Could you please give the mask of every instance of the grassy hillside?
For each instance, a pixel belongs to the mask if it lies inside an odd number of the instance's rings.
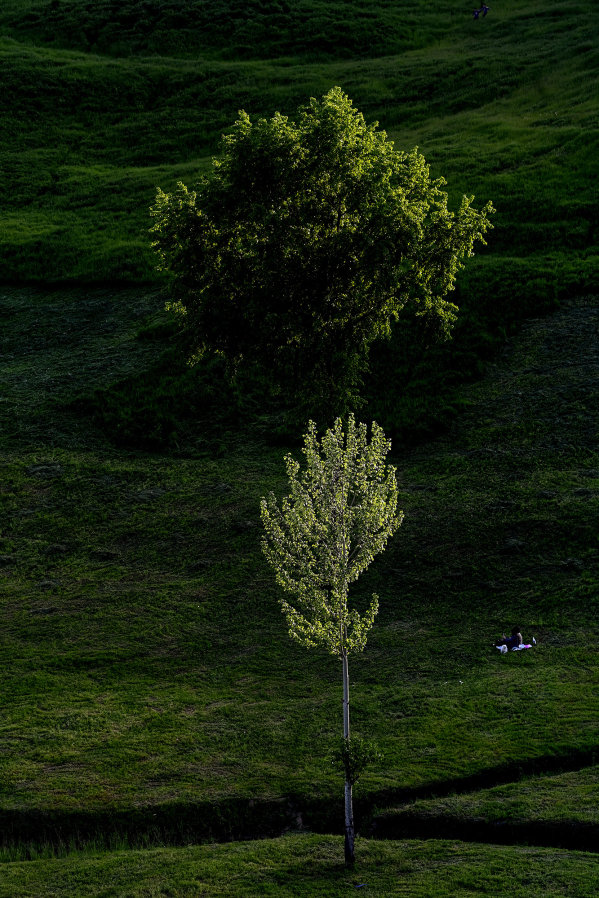
[[[482,841],[524,841],[548,845],[561,838],[561,844],[571,848],[595,850],[599,826],[596,803],[599,786],[599,769],[595,765],[578,771],[526,778],[515,787],[513,783],[441,798],[416,800],[400,808],[384,812],[375,822],[376,831],[380,834],[405,837],[442,832],[450,838],[464,836]],[[571,837],[570,843],[564,836],[564,828],[570,828]]]
[[[430,8],[423,9],[415,2],[355,3],[341,0],[326,4],[305,0],[292,4],[285,0],[268,1],[212,0],[187,0],[184,6],[174,0],[58,0],[8,0],[2,18],[2,23],[10,35],[53,46],[119,56],[139,55],[190,56],[204,55],[229,59],[240,56],[260,59],[290,56],[294,58],[367,57],[399,53],[429,44],[441,38],[446,30],[446,22]]]
[[[341,673],[333,659],[300,649],[288,640],[272,577],[259,552],[258,502],[267,490],[284,491],[283,448],[257,392],[239,395],[212,369],[185,370],[173,349],[147,234],[155,188],[193,179],[206,166],[240,107],[253,114],[291,113],[308,98],[338,84],[405,149],[418,145],[455,200],[465,191],[498,207],[488,247],[462,273],[457,296],[463,312],[454,344],[435,351],[399,399],[398,373],[411,365],[412,332],[376,352],[367,412],[401,433],[402,422],[423,437],[432,401],[446,388],[461,416],[447,435],[410,451],[395,442],[405,524],[355,592],[359,605],[376,589],[382,608],[365,653],[351,662],[354,729],[379,741],[385,760],[366,774],[355,792],[360,832],[402,834],[406,820],[425,834],[447,835],[442,826],[496,825],[498,809],[507,811],[524,841],[556,825],[554,846],[597,825],[597,724],[599,424],[597,204],[599,48],[591,3],[504,1],[479,22],[447,0],[436,4],[207,3],[148,0],[6,0],[0,11],[0,169],[0,590],[3,691],[0,730],[0,838],[5,847],[0,895],[97,894],[99,882],[129,894],[194,894],[208,882],[214,894],[242,894],[257,887],[283,894],[337,894],[341,880],[329,839],[264,843],[258,852],[273,876],[245,866],[257,846],[174,850],[169,843],[275,835],[289,828],[336,832],[341,821],[341,778],[330,762],[341,724]],[[475,888],[496,894],[507,865],[528,866],[521,894],[595,894],[593,858],[557,850],[469,848],[450,843],[388,845],[363,843],[370,894],[386,894],[401,875],[408,895],[465,895]],[[479,385],[457,386],[524,318],[557,307],[559,314],[529,323]],[[515,622],[539,643],[534,650],[501,657],[490,643]],[[88,845],[102,849],[163,845],[153,852],[16,862]],[[307,856],[318,861],[304,877]]]
[[[274,831],[299,820],[313,829],[336,827],[340,777],[328,760],[340,727],[340,672],[334,660],[295,647],[287,638],[274,584],[258,550],[257,505],[267,489],[284,490],[282,450],[265,444],[259,430],[231,431],[220,450],[202,443],[200,432],[168,456],[116,450],[72,404],[74,396],[142,364],[149,347],[135,335],[153,300],[137,292],[112,296],[110,316],[92,313],[108,301],[108,293],[50,294],[4,289],[2,362],[2,538],[0,544],[4,668],[0,813],[8,841],[187,839]],[[391,546],[356,590],[359,603],[375,588],[381,597],[381,612],[365,653],[351,663],[355,731],[378,738],[385,761],[366,775],[358,790],[361,827],[375,807],[444,790],[472,790],[472,776],[488,787],[529,774],[587,767],[597,749],[597,583],[599,579],[596,522],[598,501],[596,307],[584,302],[530,328],[491,379],[466,393],[463,422],[447,439],[397,457],[406,521]],[[514,621],[540,642],[536,650],[502,658],[490,642]],[[38,334],[25,349],[23,335]]]
[[[446,175],[451,196],[474,192],[481,204],[491,197],[498,209],[489,254],[473,265],[464,290],[482,298],[489,280],[505,297],[508,271],[534,283],[541,301],[597,282],[596,236],[597,104],[599,53],[590,2],[537,2],[526,6],[507,0],[476,23],[469,10],[444,0],[437,4],[296,4],[185,4],[185,16],[168,3],[9,0],[0,13],[0,48],[5,86],[0,101],[3,183],[0,194],[3,281],[136,281],[153,277],[153,260],[147,244],[148,212],[157,184],[169,189],[179,177],[190,182],[218,148],[219,137],[242,107],[252,114],[291,113],[308,98],[339,83],[369,119],[375,119],[406,149],[418,144],[436,174]],[[197,25],[203,15],[210,27]]]
[[[241,898],[258,895],[286,898],[341,898],[356,889],[369,898],[401,895],[413,898],[470,898],[474,894],[482,896],[505,894],[507,871],[516,871],[509,883],[509,894],[517,898],[561,898],[565,895],[583,898],[596,893],[599,883],[595,855],[578,852],[552,852],[544,849],[469,845],[457,842],[358,842],[358,868],[350,874],[339,864],[338,841],[331,837],[295,836],[273,841],[239,844],[127,852],[118,851],[105,856],[74,855],[57,861],[39,860],[3,865],[0,898],[55,898],[58,894],[76,898],[95,898],[99,895],[126,895],[130,898],[145,898],[150,895],[174,898],[195,898],[203,894]]]

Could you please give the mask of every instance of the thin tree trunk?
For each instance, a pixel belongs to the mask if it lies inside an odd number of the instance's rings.
[[[349,777],[349,771],[346,769],[345,790],[345,863],[346,867],[352,867],[355,861],[354,848],[354,827],[352,793],[352,786]],[[343,717],[344,739],[349,741],[350,733],[349,696],[348,656],[345,648],[342,655],[343,669]]]

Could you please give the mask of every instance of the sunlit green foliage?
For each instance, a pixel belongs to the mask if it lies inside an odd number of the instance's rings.
[[[472,197],[463,197],[457,213],[449,212],[442,179],[433,180],[422,155],[398,151],[376,124],[369,125],[338,86],[300,110],[295,122],[280,114],[255,122],[244,112],[224,139],[222,158],[215,159],[212,174],[201,179],[192,192],[182,182],[171,195],[159,190],[152,212],[155,222],[152,231],[161,268],[173,276],[174,309],[179,315],[197,357],[209,350],[221,352],[236,366],[244,362],[262,363],[288,391],[325,417],[345,410],[353,402],[373,339],[390,336],[392,323],[402,308],[433,321],[432,328],[448,333],[458,310],[446,297],[454,287],[457,273],[489,227],[490,203],[480,213],[472,207]]]
[[[362,651],[378,610],[378,596],[374,595],[368,608],[363,615],[348,606],[348,588],[363,573],[401,523],[404,515],[397,510],[398,490],[394,467],[384,464],[390,445],[380,427],[373,422],[370,441],[365,424],[358,424],[350,414],[346,433],[341,419],[319,439],[312,421],[304,438],[305,470],[290,454],[284,458],[291,492],[279,506],[273,492],[260,503],[265,535],[261,545],[281,588],[294,596],[296,604],[280,599],[291,637],[307,647],[320,646],[339,658],[349,651]]]

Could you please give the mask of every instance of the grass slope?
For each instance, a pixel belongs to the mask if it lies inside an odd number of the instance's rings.
[[[0,99],[3,183],[0,194],[3,281],[137,281],[154,277],[148,241],[148,210],[158,184],[169,190],[178,178],[190,182],[218,148],[218,138],[243,106],[252,114],[292,113],[309,97],[340,83],[370,120],[375,119],[406,149],[418,144],[437,174],[446,175],[454,202],[462,192],[475,193],[480,203],[491,197],[498,209],[490,250],[482,267],[473,266],[463,289],[489,304],[509,297],[515,279],[528,281],[533,301],[546,302],[557,295],[597,286],[595,182],[598,162],[597,90],[599,53],[590,2],[536,2],[524,8],[513,0],[506,0],[479,23],[447,0],[424,7],[407,2],[356,7],[347,3],[286,5],[186,4],[186,21],[168,2],[41,2],[11,0],[0,15],[0,50],[5,88]],[[236,42],[235,29],[252,34],[245,53]],[[210,28],[198,28],[195,18],[206,15]]]
[[[596,856],[577,852],[554,852],[542,849],[471,846],[456,842],[372,842],[358,840],[356,870],[350,873],[344,870],[339,858],[338,838],[308,836],[290,836],[273,841],[149,851],[121,852],[94,856],[76,855],[60,860],[43,860],[3,864],[0,891],[1,898],[88,898],[102,896],[193,898],[200,895],[221,896],[265,896],[313,898],[339,898],[358,889],[362,896],[409,896],[413,898],[469,898],[473,895],[509,894],[517,898],[587,898],[598,891],[599,881]]]
[[[369,0],[362,4],[340,0],[327,4],[302,0],[292,5],[286,0],[253,0],[249,3],[190,0],[183,7],[174,0],[74,0],[68,3],[25,0],[8,0],[0,20],[10,35],[44,44],[119,56],[140,55],[197,56],[268,58],[276,57],[323,58],[340,55],[349,58],[404,52],[439,40],[446,32],[446,21],[430,9],[422,9],[417,2],[404,2],[399,6],[386,0],[379,4]]]
[[[340,83],[369,119],[378,119],[403,148],[418,144],[437,174],[446,174],[453,199],[464,191],[497,205],[492,243],[460,279],[462,364],[476,369],[484,340],[495,340],[524,315],[597,290],[598,45],[590,3],[506,1],[479,23],[444,0],[439,5],[248,5],[188,3],[186,19],[169,3],[7,0],[0,12],[0,50],[5,88],[0,96],[2,281],[38,285],[0,290],[0,582],[3,715],[0,727],[0,822],[8,860],[90,843],[98,848],[277,833],[288,826],[330,830],[341,820],[339,775],[327,760],[340,729],[340,672],[334,661],[291,645],[277,605],[277,592],[259,552],[258,501],[267,490],[284,491],[282,449],[273,447],[266,419],[241,427],[235,399],[200,379],[179,396],[180,370],[163,372],[158,418],[144,389],[165,343],[138,339],[149,318],[161,322],[147,231],[155,184],[167,188],[205,168],[240,106],[254,114],[291,113],[308,97]],[[379,740],[386,761],[366,774],[357,790],[358,823],[365,832],[377,808],[392,807],[430,817],[493,823],[501,806],[519,823],[596,824],[591,804],[596,793],[597,681],[599,551],[596,529],[599,496],[597,303],[590,297],[528,327],[484,383],[455,394],[462,416],[449,436],[411,452],[396,452],[406,520],[397,538],[355,591],[358,605],[376,588],[382,609],[365,654],[351,664],[354,729]],[[259,885],[283,894],[337,894],[339,875],[328,838],[260,846],[156,852],[7,866],[6,894],[96,894],[101,882],[117,893],[194,894],[203,886],[194,865],[211,867],[210,893],[241,894]],[[442,877],[427,873],[428,848],[362,843],[374,894],[396,889],[399,874],[408,894],[467,894],[475,888],[496,892],[508,867],[530,863],[530,876],[511,886],[524,894],[595,893],[593,859],[551,852],[430,845],[432,855],[457,861]],[[514,622],[540,641],[535,651],[501,658],[489,643]],[[169,455],[123,449],[124,418],[148,435],[145,445],[169,446]],[[524,798],[511,807],[506,781],[522,792],[551,771],[542,788],[544,812]],[[391,421],[397,398],[386,389],[375,414]],[[432,794],[460,793],[451,806],[424,804]],[[257,851],[273,876],[244,865]],[[396,362],[392,351],[378,374],[384,380]],[[407,396],[414,420],[423,396]],[[586,814],[575,806],[579,794],[589,795]],[[307,857],[323,859],[303,876]],[[46,282],[72,285],[48,293]],[[109,284],[139,285],[125,292]]]
[[[476,827],[485,822],[504,824],[509,823],[525,826],[531,823],[542,824],[548,827],[563,823],[570,824],[583,824],[593,828],[591,832],[595,841],[599,823],[597,817],[597,796],[599,792],[599,766],[593,765],[579,771],[527,778],[515,785],[514,783],[441,798],[416,800],[402,809],[385,813],[385,822],[405,820],[408,832],[416,817],[423,821],[443,820],[449,827],[469,821]]]
[[[340,777],[327,760],[340,728],[340,673],[336,662],[294,646],[287,638],[272,579],[258,551],[257,501],[267,490],[284,490],[282,455],[249,431],[230,438],[221,458],[192,443],[171,457],[115,450],[68,403],[86,387],[140,364],[148,347],[133,336],[156,299],[127,293],[113,296],[113,317],[90,314],[106,294],[33,294],[4,290],[2,378],[11,391],[2,405],[2,526],[1,543],[3,703],[0,797],[5,836],[33,840],[124,837],[125,841],[232,835],[302,822],[318,828],[336,825]],[[462,422],[449,437],[398,458],[406,520],[398,535],[355,593],[359,604],[373,588],[381,595],[381,612],[364,656],[352,660],[354,728],[379,739],[386,762],[366,775],[358,790],[362,821],[369,809],[479,775],[492,780],[507,768],[515,779],[521,766],[538,771],[597,749],[597,585],[599,569],[596,522],[599,487],[596,342],[598,308],[584,301],[530,327],[489,380],[469,390]],[[540,641],[535,651],[501,657],[489,643],[514,621]],[[37,329],[40,339],[23,352],[23,335]]]

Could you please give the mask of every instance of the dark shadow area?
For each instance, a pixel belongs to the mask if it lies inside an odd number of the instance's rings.
[[[599,852],[599,825],[588,824],[571,821],[524,822],[499,821],[491,822],[478,819],[460,819],[450,816],[425,818],[403,812],[400,816],[382,815],[373,823],[372,830],[368,835],[381,839],[446,839],[505,845],[525,845],[566,849],[591,852]]]
[[[341,833],[343,825],[342,788],[338,799],[329,797],[313,800],[292,796],[266,801],[243,798],[214,802],[185,803],[180,802],[144,808],[89,811],[35,811],[5,810],[0,812],[0,844],[7,847],[20,847],[24,855],[34,857],[42,847],[58,854],[92,845],[97,850],[128,847],[132,848],[250,840],[276,837],[290,831],[307,830],[322,833]],[[389,839],[418,838],[452,838],[493,843],[542,845],[592,851],[599,851],[599,826],[566,822],[531,823],[491,822],[444,817],[424,819],[408,812],[385,812],[378,809],[421,799],[463,793],[517,781],[532,775],[574,771],[597,763],[599,748],[562,755],[546,756],[492,768],[471,776],[439,782],[416,788],[382,790],[354,800],[357,829],[363,836]]]

